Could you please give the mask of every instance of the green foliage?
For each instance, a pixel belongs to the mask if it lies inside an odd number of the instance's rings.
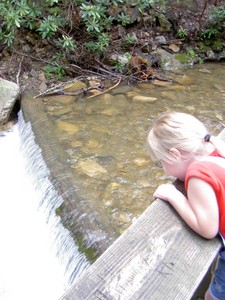
[[[218,26],[220,28],[225,28],[225,4],[223,4],[217,7],[213,6],[211,9],[211,24]]]
[[[117,61],[117,63],[115,65],[115,70],[117,73],[121,73],[121,74],[125,72],[127,69],[127,67],[131,59],[131,55],[129,53],[125,53],[125,55],[126,61]]]
[[[131,45],[135,44],[135,43],[137,40],[136,36],[135,36],[131,34],[128,34],[124,37],[123,42],[124,44],[128,46]]]
[[[110,38],[106,33],[102,33],[102,34],[98,36],[98,41],[96,42],[91,41],[89,42],[84,43],[85,48],[89,51],[89,52],[94,53],[101,55],[102,54],[106,51],[106,47],[108,46],[110,42]]]
[[[216,6],[212,6],[210,12],[210,16],[209,20],[208,25],[200,34],[201,34],[200,38],[203,40],[219,38],[222,34],[222,33],[225,29],[225,4],[220,4],[222,5],[215,7]]]
[[[118,21],[124,26],[126,26],[131,23],[131,19],[129,15],[125,15],[122,11],[118,16]]]
[[[200,56],[198,59],[198,63],[201,64],[205,63],[204,62],[204,61]]]
[[[178,30],[176,35],[180,38],[186,38],[188,35],[188,31],[184,28],[181,26]]]
[[[216,28],[211,27],[207,29],[204,29],[201,34],[201,38],[204,40],[218,37],[220,35],[220,31]]]
[[[43,39],[46,38],[48,39],[52,37],[56,33],[60,23],[60,19],[53,16],[48,16],[46,19],[45,17],[43,21],[42,21],[38,30],[40,32],[41,36]]]
[[[118,6],[123,4],[125,4],[123,3],[127,1],[119,0],[111,0],[113,1],[109,0],[96,0],[96,2],[98,5],[105,6]]]
[[[153,6],[157,1],[151,0],[137,0],[136,3],[137,6],[140,12],[143,13],[145,10],[146,9]]]
[[[166,0],[71,0],[47,0],[43,1],[25,0],[0,0],[0,41],[9,47],[13,45],[15,38],[18,38],[20,32],[34,31],[36,37],[38,32],[40,38],[50,40],[60,47],[59,56],[68,57],[68,53],[78,51],[84,46],[87,51],[99,56],[104,55],[111,42],[110,31],[114,30],[114,25],[130,26],[137,20],[149,13],[149,8],[156,7],[162,9],[165,7]],[[221,4],[216,7],[212,6],[210,13],[210,20],[207,27],[202,30],[201,35],[201,40],[214,39],[220,39],[225,29],[225,4]],[[60,58],[56,60],[56,65],[47,66],[45,71],[48,78],[55,77],[59,78],[64,75],[65,70],[61,65]],[[136,43],[137,39],[134,35],[128,34],[122,40],[120,47],[128,48]],[[177,31],[177,37],[186,39],[190,33],[185,28],[181,27]],[[123,72],[126,68],[126,64],[118,62],[116,68],[118,72]],[[196,55],[190,51],[186,54],[188,60],[193,59]],[[79,43],[79,39],[85,37],[85,44]]]
[[[65,35],[62,35],[62,39],[59,38],[57,41],[57,44],[63,49],[67,52],[74,51],[77,47],[76,43],[73,38]]]
[[[196,56],[196,54],[194,50],[193,49],[189,49],[187,52],[188,56],[192,59],[194,59]]]
[[[111,16],[107,16],[106,11],[106,7],[98,5],[87,5],[83,3],[80,8],[82,13],[82,18],[86,26],[88,32],[93,33],[91,34],[97,35],[104,31],[104,29],[107,29],[112,23],[113,19]]]
[[[62,78],[66,73],[65,68],[62,66],[58,64],[54,64],[56,65],[47,65],[44,69],[45,76],[49,79],[56,78],[58,80],[62,79]]]
[[[23,0],[19,1],[13,0],[15,1],[2,0],[0,4],[0,21],[2,18],[2,24],[0,24],[2,28],[0,35],[0,39],[8,46],[12,45],[13,42],[19,28],[23,27],[24,28],[29,28],[31,31],[34,27],[35,19],[41,14],[40,10],[34,6],[34,4],[29,5],[27,0]]]
[[[118,61],[115,65],[115,71],[118,73],[122,74],[124,71],[127,64],[126,64],[122,62]]]
[[[93,1],[81,0],[47,0],[43,1],[23,0],[1,0],[0,5],[0,40],[9,47],[13,44],[14,40],[18,33],[18,30],[23,28],[37,31],[42,39],[54,39],[61,48],[67,52],[74,51],[77,45],[75,40],[70,35],[71,29],[73,29],[74,23],[73,16],[76,15],[75,19],[79,19],[80,25],[85,25],[87,36],[89,33],[89,42],[86,43],[86,47],[91,51],[96,51],[104,52],[109,42],[109,38],[103,34],[112,29],[113,22],[117,22],[125,26],[133,22],[129,13],[129,9],[136,6],[142,14],[145,9],[162,0],[136,0],[131,1],[127,0],[97,0]],[[119,7],[119,12],[117,16],[112,16],[107,12],[113,7]],[[127,39],[127,44],[130,42]]]

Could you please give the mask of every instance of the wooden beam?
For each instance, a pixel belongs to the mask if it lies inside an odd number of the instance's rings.
[[[81,278],[76,281],[69,291],[62,296],[60,300],[93,300],[102,299],[114,300],[118,299],[123,300],[142,300],[150,299],[154,300],[169,299],[191,299],[195,291],[204,277],[216,256],[221,245],[220,240],[216,238],[211,240],[207,240],[194,233],[180,218],[172,207],[166,202],[157,199],[119,238],[115,241],[85,273]]]

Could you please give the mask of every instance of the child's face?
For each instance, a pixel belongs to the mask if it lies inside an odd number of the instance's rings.
[[[171,163],[161,160],[161,163],[163,168],[166,174],[167,173],[169,175],[179,179],[182,181],[186,180],[185,179],[186,171],[189,164],[193,161],[193,157],[187,158],[181,157],[175,162]]]

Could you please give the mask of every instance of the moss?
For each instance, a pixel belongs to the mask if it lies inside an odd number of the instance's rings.
[[[99,253],[97,252],[96,248],[92,247],[86,248],[84,244],[84,241],[83,234],[79,233],[77,234],[76,235],[76,240],[78,247],[78,249],[79,253],[83,253],[89,262],[92,263],[99,257]]]
[[[207,53],[210,49],[211,51],[211,48],[207,46],[204,42],[200,41],[199,43],[198,41],[198,53],[202,54]]]
[[[183,64],[188,64],[192,63],[192,59],[189,57],[191,56],[186,53],[179,53],[181,54],[176,54],[175,57],[175,59],[179,61]]]
[[[68,229],[72,236],[78,248],[79,253],[83,253],[88,261],[92,263],[98,258],[100,254],[98,252],[97,247],[98,246],[94,245],[91,247],[86,247],[85,245],[84,234],[74,228],[73,229],[74,224],[74,220],[70,218],[72,218],[72,217],[71,213],[68,213],[67,209],[64,202],[58,207],[55,210],[56,215],[60,217],[62,222],[63,226]]]
[[[62,214],[63,210],[63,205],[60,205],[59,207],[55,209],[55,213],[58,217],[59,216]]]
[[[212,46],[212,50],[218,52],[222,51],[224,49],[224,45],[222,41],[223,40],[215,40],[214,42],[213,40]]]

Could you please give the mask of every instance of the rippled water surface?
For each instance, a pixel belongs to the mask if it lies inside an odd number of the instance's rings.
[[[164,75],[170,81],[155,81],[151,84],[140,83],[134,86],[121,84],[109,92],[95,97],[53,96],[40,99],[44,103],[43,111],[51,122],[52,128],[45,129],[46,136],[54,131],[57,141],[63,149],[63,155],[65,163],[65,172],[70,170],[77,189],[84,198],[91,199],[94,209],[103,208],[108,219],[121,232],[127,228],[135,218],[141,214],[152,201],[152,195],[157,186],[164,181],[171,180],[153,163],[149,159],[146,144],[147,134],[154,118],[162,112],[173,110],[190,113],[203,120],[212,132],[218,133],[222,130],[225,117],[224,103],[225,99],[225,63],[213,64],[208,63],[203,65],[197,65],[186,71],[169,72]]]

